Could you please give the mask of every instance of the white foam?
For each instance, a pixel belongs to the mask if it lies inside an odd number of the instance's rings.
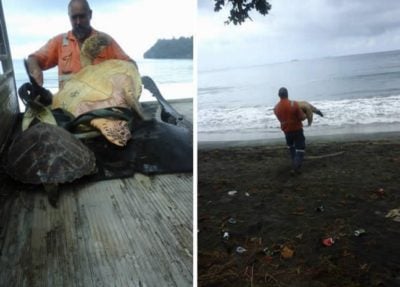
[[[378,97],[366,99],[354,99],[331,101],[313,101],[312,104],[319,108],[324,114],[324,118],[314,114],[314,120],[311,127],[305,127],[305,129],[323,132],[324,128],[337,129],[346,129],[350,126],[377,125],[388,125],[400,123],[400,95],[385,97]],[[253,107],[217,108],[199,109],[198,114],[198,132],[202,134],[251,133],[257,132],[268,135],[275,135],[279,128],[279,123],[274,114],[272,106],[262,106],[258,105]]]

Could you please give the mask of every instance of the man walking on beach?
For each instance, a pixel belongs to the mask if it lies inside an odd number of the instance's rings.
[[[276,116],[280,122],[281,128],[285,135],[287,145],[289,149],[292,162],[292,168],[291,173],[296,174],[300,173],[300,170],[304,156],[305,150],[305,139],[303,131],[303,127],[302,122],[306,117],[305,113],[301,109],[296,101],[290,101],[288,97],[288,91],[285,87],[281,87],[279,91],[280,102],[274,107],[274,112]]]

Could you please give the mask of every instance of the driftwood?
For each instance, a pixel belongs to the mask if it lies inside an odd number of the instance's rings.
[[[322,155],[312,156],[307,156],[307,159],[319,159],[333,157],[341,155],[345,153],[344,151],[340,151],[340,152],[331,153]]]

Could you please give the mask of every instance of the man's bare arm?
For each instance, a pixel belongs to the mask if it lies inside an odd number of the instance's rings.
[[[28,68],[31,75],[36,81],[40,86],[43,86],[43,72],[39,65],[38,61],[37,60],[34,56],[29,56],[27,60],[28,64]]]

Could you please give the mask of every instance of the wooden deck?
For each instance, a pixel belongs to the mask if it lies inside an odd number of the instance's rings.
[[[7,201],[0,211],[0,246],[1,250],[0,265],[0,286],[85,286],[192,286],[192,239],[193,185],[192,174],[160,175],[149,177],[137,173],[133,178],[111,180],[92,183],[76,183],[62,186],[58,209],[50,206],[44,193],[18,189],[16,199]],[[191,101],[183,104],[186,108]],[[189,106],[188,113],[193,110]],[[0,189],[8,187],[3,185]]]

